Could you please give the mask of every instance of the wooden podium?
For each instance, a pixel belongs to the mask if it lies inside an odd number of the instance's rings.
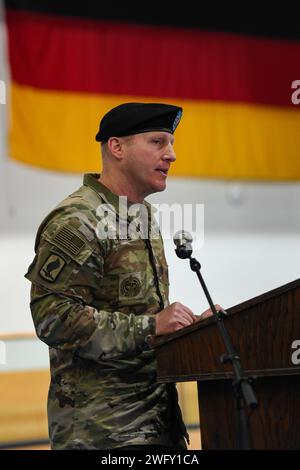
[[[240,356],[242,366],[247,375],[256,376],[257,380],[254,384],[254,391],[259,403],[258,408],[248,414],[248,418],[252,449],[300,449],[300,279],[292,282],[228,309],[228,317],[223,321],[232,339],[233,345]],[[202,449],[236,449],[236,415],[232,381],[233,377],[230,364],[220,364],[220,355],[226,352],[215,318],[209,318],[169,335],[154,338],[153,345],[156,351],[158,366],[158,382],[171,382],[197,381],[202,445]]]

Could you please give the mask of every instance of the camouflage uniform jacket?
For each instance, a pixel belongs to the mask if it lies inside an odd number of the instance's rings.
[[[156,363],[154,351],[148,346],[147,337],[155,333],[155,314],[168,305],[168,271],[161,237],[151,210],[152,206],[144,201],[141,207],[147,210],[149,239],[137,238],[126,239],[120,236],[120,227],[127,228],[133,223],[127,215],[123,217],[119,205],[119,198],[98,181],[99,175],[85,174],[82,186],[59,204],[44,220],[38,230],[35,246],[36,255],[25,276],[32,282],[30,306],[37,336],[49,346],[50,355],[51,381],[48,399],[48,418],[52,449],[112,449],[128,445],[165,445],[185,448],[186,431],[181,416],[175,384],[158,384],[156,380]],[[112,238],[110,233],[118,227],[117,237]]]

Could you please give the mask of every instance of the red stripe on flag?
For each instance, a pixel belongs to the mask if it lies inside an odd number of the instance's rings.
[[[11,10],[7,10],[10,61],[13,79],[19,83],[43,89],[81,92],[147,96],[159,96],[163,98],[174,98],[244,102],[291,106],[291,83],[300,77],[300,42],[258,38],[231,34],[215,33],[177,28],[147,26],[85,19],[69,18]]]

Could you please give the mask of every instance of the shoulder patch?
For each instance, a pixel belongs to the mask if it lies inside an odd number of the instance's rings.
[[[72,255],[77,256],[86,244],[84,240],[80,237],[71,229],[67,226],[62,226],[57,232],[53,238],[53,241],[59,246],[63,248],[72,254]]]
[[[49,282],[54,282],[63,269],[66,263],[64,259],[60,256],[56,254],[50,254],[45,262],[39,272],[40,276]]]

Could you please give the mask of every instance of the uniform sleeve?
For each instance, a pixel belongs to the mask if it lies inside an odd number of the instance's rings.
[[[47,227],[47,231],[42,236],[37,249],[36,255],[25,276],[32,282],[30,306],[33,320],[38,337],[49,346],[62,350],[72,351],[82,357],[96,361],[126,356],[135,354],[149,347],[147,338],[155,333],[155,315],[144,315],[126,314],[118,311],[110,312],[103,310],[98,310],[92,306],[95,294],[99,281],[103,275],[103,266],[104,258],[98,243],[89,242],[79,231],[80,226],[77,220],[68,220],[68,224]]]

